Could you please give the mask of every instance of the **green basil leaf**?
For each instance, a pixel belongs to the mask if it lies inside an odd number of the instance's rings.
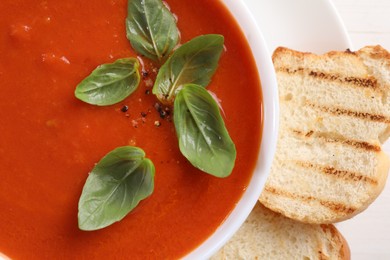
[[[120,59],[110,64],[104,64],[99,66],[75,88],[75,96],[79,99],[90,104],[102,106],[111,105],[119,102],[123,100],[136,90],[140,81],[140,77],[138,69],[139,67],[139,63],[137,59],[133,58],[123,58],[125,59]]]
[[[210,34],[197,37],[179,47],[160,69],[153,88],[153,92],[159,99],[162,103],[172,103],[177,91],[182,85],[191,83],[206,87],[209,83],[217,67],[220,56],[223,50],[224,39],[222,35],[216,35]]]
[[[100,229],[110,225],[115,222],[119,221],[123,218],[133,209],[137,206],[139,202],[147,197],[153,192],[154,186],[154,179],[155,169],[153,164],[149,159],[145,158],[145,154],[143,150],[137,147],[126,146],[115,149],[102,158],[89,175],[83,189],[79,202],[78,221],[80,229],[88,231]]]
[[[176,24],[176,20],[172,14],[162,2],[161,0],[128,0],[128,15],[126,21],[127,38],[129,39],[132,46],[138,53],[156,61],[164,61],[178,43],[180,36]]]
[[[174,102],[174,122],[179,142],[180,151],[194,166],[205,172],[218,177],[225,177],[229,176],[233,169],[235,163],[236,153],[235,146],[228,133],[216,102],[206,89],[198,85],[189,84],[184,86],[178,93]]]

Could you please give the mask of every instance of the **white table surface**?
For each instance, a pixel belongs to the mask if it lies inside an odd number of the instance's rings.
[[[351,260],[390,260],[390,179],[389,177],[383,192],[369,208],[352,219],[335,224],[347,240],[351,250]],[[367,45],[375,45],[379,44],[390,51],[390,0],[332,0],[336,9],[344,23],[352,43],[353,51]],[[306,26],[308,30],[312,33],[314,38],[321,36],[322,44],[327,44],[327,46],[332,46],[332,42],[340,42],[341,39],[334,41],[327,36],[324,37],[321,33],[326,29],[335,25],[326,22],[319,24],[309,24],[302,22],[314,15],[319,15],[325,11],[317,6],[326,6],[325,0],[285,0],[290,2],[284,2],[284,4],[290,6],[281,12],[285,19],[293,17],[294,8],[301,8],[312,9],[316,13],[306,13],[303,9],[299,12],[308,17],[295,16],[297,24]],[[244,0],[255,15],[258,22],[264,26],[264,21],[282,19],[283,17],[275,17],[270,19],[273,15],[254,7],[261,6],[270,5],[269,1],[275,0]],[[284,31],[288,34],[279,37],[270,31],[263,31],[266,40],[273,47],[285,44],[274,41],[284,40],[288,37],[294,37],[289,29]],[[302,51],[317,51],[316,46],[312,46],[313,43],[320,43],[311,38],[307,43],[308,38],[291,41],[298,44],[295,46],[285,46],[292,48],[297,47],[310,46],[308,50],[298,49]],[[390,141],[388,141],[383,149],[390,155]],[[292,29],[297,29],[288,24],[282,23],[282,25]],[[277,0],[276,5],[283,3],[283,0]],[[334,35],[340,35],[340,32],[335,32]],[[264,18],[258,16],[264,14]],[[313,9],[313,5],[318,7]],[[318,17],[317,21],[322,19]],[[278,9],[280,16],[280,9]]]

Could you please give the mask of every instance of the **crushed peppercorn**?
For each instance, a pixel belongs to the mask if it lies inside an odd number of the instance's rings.
[[[125,113],[126,112],[128,111],[129,107],[126,105],[124,105],[121,109],[121,111]]]
[[[165,108],[159,103],[157,101],[154,105],[154,107],[159,114],[160,116],[160,118],[164,119],[168,116],[170,115],[170,109],[169,107],[165,107]]]
[[[149,72],[145,70],[144,69],[141,73],[143,78],[147,78],[149,76]]]

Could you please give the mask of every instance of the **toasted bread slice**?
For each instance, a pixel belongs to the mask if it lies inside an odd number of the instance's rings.
[[[268,260],[271,259],[275,260],[296,259],[305,259],[309,260],[324,259],[350,259],[349,247],[344,239],[333,225],[324,225],[306,224],[292,220],[270,210],[258,203],[244,224],[226,245],[210,259],[215,260],[248,259]]]
[[[278,81],[280,104],[280,127],[277,148],[270,175],[260,199],[265,206],[288,217],[308,223],[332,223],[347,219],[367,208],[383,189],[389,170],[390,162],[388,156],[382,151],[381,146],[390,135],[390,54],[378,45],[374,47],[366,47],[356,52],[332,52],[322,55],[303,53],[280,47],[274,52],[273,59]]]

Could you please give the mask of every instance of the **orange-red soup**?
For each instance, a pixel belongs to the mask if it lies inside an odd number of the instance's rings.
[[[236,23],[221,3],[215,0],[168,0],[171,11],[177,15],[182,43],[202,34],[216,33],[224,35],[226,49],[222,55],[218,69],[209,87],[221,100],[227,128],[237,148],[236,167],[229,178],[219,179],[198,171],[188,163],[179,151],[173,123],[160,117],[153,107],[157,99],[151,94],[145,94],[149,88],[147,82],[154,79],[156,75],[147,59],[143,59],[146,69],[150,72],[148,78],[142,82],[137,91],[123,102],[109,107],[95,107],[74,98],[74,87],[99,64],[112,62],[119,58],[136,56],[125,35],[126,0],[99,0],[87,1],[71,0],[57,1],[0,0],[0,7],[0,121],[0,252],[14,259],[92,259],[121,258],[132,259],[161,258],[177,258],[185,255],[201,243],[221,224],[240,198],[247,186],[253,172],[261,138],[261,100],[260,85],[254,61],[244,37]],[[97,161],[114,148],[126,145],[133,145],[143,148],[156,167],[155,191],[122,221],[102,230],[91,232],[79,231],[77,221],[78,199],[89,172]],[[130,108],[126,114],[120,110],[125,104]],[[148,113],[143,123],[141,112]],[[160,128],[154,125],[158,119],[161,123]]]

